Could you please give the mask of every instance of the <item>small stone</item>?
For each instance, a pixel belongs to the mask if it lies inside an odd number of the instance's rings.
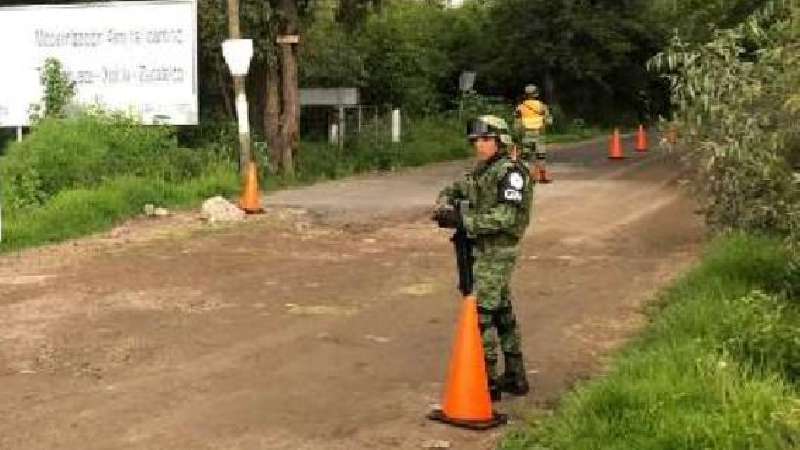
[[[391,339],[386,337],[377,336],[369,334],[365,335],[365,339],[369,340],[374,342],[383,344],[391,342]]]
[[[422,448],[429,449],[448,449],[451,445],[450,441],[442,440],[429,440],[422,443]]]
[[[154,215],[157,217],[166,217],[170,215],[170,213],[168,209],[164,208],[156,208],[154,211]]]

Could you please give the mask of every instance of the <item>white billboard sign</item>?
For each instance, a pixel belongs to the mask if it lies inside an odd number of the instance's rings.
[[[161,1],[108,2],[88,4],[12,7],[0,8],[0,57],[4,63],[0,69],[0,126],[28,126],[30,105],[41,103],[40,69],[46,58],[53,57],[61,61],[70,79],[76,83],[76,102],[132,114],[146,123],[165,123],[177,125],[197,124],[197,28],[195,0],[165,0]]]

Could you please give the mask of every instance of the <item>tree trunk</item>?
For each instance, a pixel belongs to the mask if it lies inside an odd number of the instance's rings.
[[[264,118],[264,133],[268,144],[270,156],[270,161],[282,170],[282,156],[280,138],[279,134],[280,128],[281,99],[280,96],[281,88],[280,73],[278,69],[277,62],[272,62],[267,64],[266,75],[266,80]]]
[[[282,163],[286,175],[292,176],[294,171],[293,159],[297,151],[299,140],[299,107],[298,74],[296,47],[290,44],[284,44],[281,49],[282,57],[282,83],[283,113],[281,119]]]
[[[549,69],[545,72],[544,81],[544,92],[546,103],[553,105],[558,104],[557,96],[556,92],[555,81],[551,71]]]
[[[216,69],[216,76],[220,93],[222,97],[226,115],[235,119],[235,113],[232,99],[230,93],[225,73],[224,61],[221,65],[217,63],[214,64]]]
[[[299,141],[299,118],[300,114],[299,101],[298,74],[297,47],[293,44],[284,43],[280,44],[281,64],[282,110],[280,130],[281,156],[282,168],[285,175],[294,176],[294,158],[297,152]],[[298,34],[299,26],[299,20],[296,0],[280,0],[281,12],[284,19],[281,29],[283,35],[293,35]]]

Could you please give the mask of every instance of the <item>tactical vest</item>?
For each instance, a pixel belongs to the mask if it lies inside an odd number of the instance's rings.
[[[545,125],[546,107],[540,100],[525,100],[517,109],[520,115],[521,121],[524,129],[529,130],[542,130]]]

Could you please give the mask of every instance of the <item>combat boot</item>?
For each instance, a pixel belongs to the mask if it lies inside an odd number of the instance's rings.
[[[524,396],[528,394],[531,389],[527,380],[524,366],[524,362],[521,354],[505,354],[505,371],[497,384],[502,392],[506,392],[516,396]]]

